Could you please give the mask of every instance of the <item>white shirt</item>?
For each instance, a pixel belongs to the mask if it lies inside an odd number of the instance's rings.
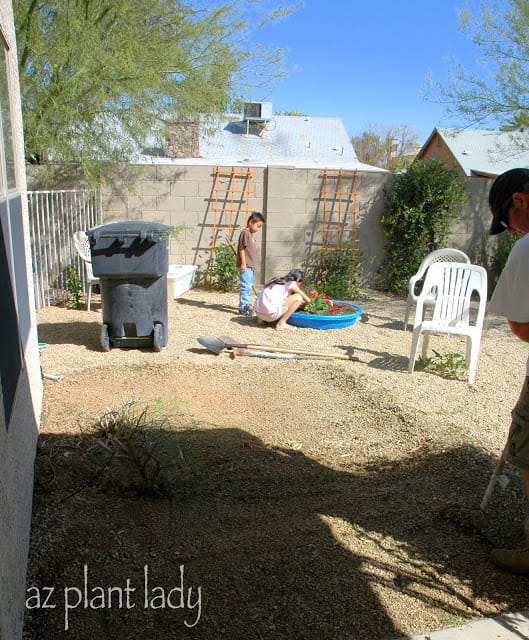
[[[514,245],[509,255],[506,263],[497,283],[487,309],[489,313],[493,313],[504,317],[511,321],[523,323],[529,322],[529,233],[518,240]],[[527,375],[529,375],[529,358],[527,364]]]
[[[292,287],[298,284],[294,281],[289,281],[283,284],[274,284],[263,289],[256,302],[255,309],[257,313],[269,314],[274,313],[283,305],[284,301],[290,294]]]

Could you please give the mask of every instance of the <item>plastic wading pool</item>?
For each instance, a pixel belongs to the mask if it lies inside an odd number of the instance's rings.
[[[318,329],[338,329],[347,327],[353,325],[363,312],[360,306],[346,301],[334,300],[334,304],[346,305],[351,308],[351,313],[321,315],[315,314],[311,314],[300,312],[294,312],[287,322],[287,323],[298,327]]]

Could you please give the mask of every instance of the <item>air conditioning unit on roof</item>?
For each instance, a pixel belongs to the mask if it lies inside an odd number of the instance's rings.
[[[251,103],[245,103],[244,107],[243,120],[248,121],[267,121],[272,119],[272,102],[253,102]]]

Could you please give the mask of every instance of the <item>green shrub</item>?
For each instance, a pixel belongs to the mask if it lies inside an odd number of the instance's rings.
[[[358,298],[360,290],[357,272],[359,252],[353,248],[353,241],[349,240],[340,248],[318,250],[310,253],[302,265],[306,285],[319,291],[323,291],[331,298],[347,300]]]
[[[492,279],[496,282],[504,267],[511,250],[516,241],[520,238],[520,234],[513,234],[504,232],[498,236],[498,243],[495,251],[492,257],[491,266],[490,270]]]
[[[452,352],[444,354],[432,349],[434,355],[425,359],[421,358],[417,359],[419,364],[426,369],[430,369],[437,372],[445,375],[449,377],[458,379],[463,377],[468,373],[468,369],[465,357],[461,354],[456,352]]]
[[[232,246],[222,243],[216,247],[214,255],[208,262],[206,269],[202,271],[200,279],[200,284],[215,291],[228,292],[232,292],[238,290],[239,282],[239,273],[236,264],[236,256]]]
[[[407,291],[409,279],[417,270],[425,255],[443,246],[449,233],[450,224],[466,200],[465,186],[455,170],[447,168],[439,161],[431,159],[412,163],[406,172],[395,176],[391,190],[384,190],[386,201],[381,223],[387,239],[384,258],[379,273],[379,284],[382,289],[402,294]]]
[[[67,306],[72,309],[78,309],[80,305],[80,299],[82,288],[82,283],[80,279],[75,266],[71,266],[66,270],[67,287],[69,294],[69,298]]]

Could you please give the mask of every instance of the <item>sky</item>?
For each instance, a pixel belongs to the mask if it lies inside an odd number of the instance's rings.
[[[407,125],[418,134],[420,143],[424,143],[435,127],[456,127],[463,124],[445,117],[442,106],[424,97],[428,73],[434,81],[446,82],[451,59],[455,58],[469,68],[475,67],[480,52],[460,30],[458,12],[466,3],[474,12],[479,6],[478,0],[304,0],[303,6],[281,21],[259,31],[259,39],[264,45],[283,48],[289,75],[272,86],[254,91],[250,101],[271,101],[273,112],[297,111],[310,116],[340,117],[350,137],[360,135],[372,124],[380,124],[387,128]]]

